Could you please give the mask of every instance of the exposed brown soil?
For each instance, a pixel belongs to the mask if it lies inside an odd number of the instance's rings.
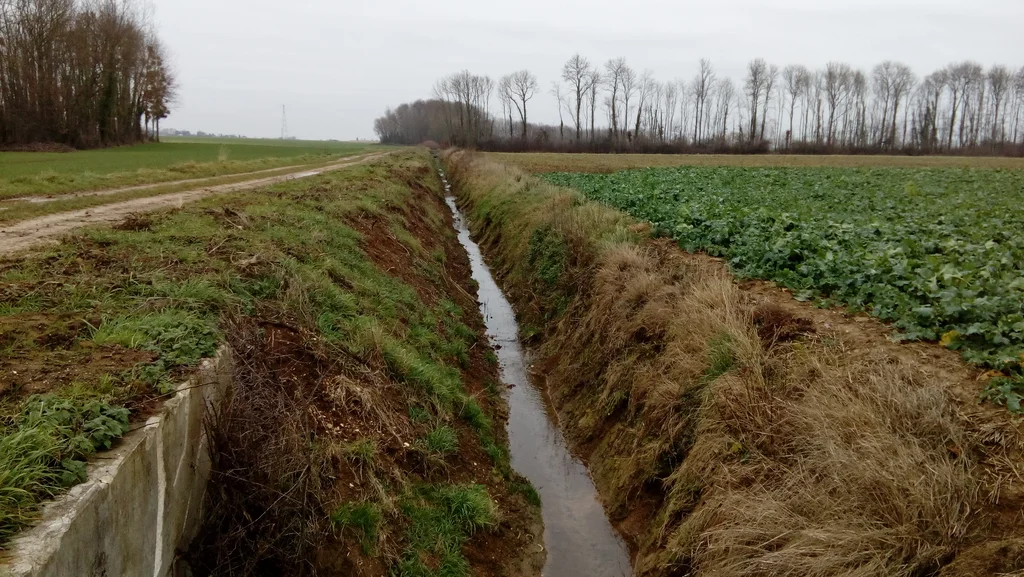
[[[89,321],[76,315],[40,313],[30,313],[0,317],[0,350],[7,351],[0,356],[0,400],[12,401],[34,394],[41,394],[79,382],[97,382],[103,376],[129,370],[136,365],[155,360],[152,353],[115,346],[94,346],[86,337],[89,331]],[[91,319],[91,323],[97,325],[100,319]]]
[[[383,154],[372,154],[348,158],[343,161],[322,167],[283,175],[257,179],[236,183],[219,185],[119,202],[84,209],[48,215],[3,226],[0,230],[0,258],[53,241],[70,231],[88,225],[118,222],[131,214],[139,213],[177,206],[213,195],[241,191],[319,174],[379,158]]]

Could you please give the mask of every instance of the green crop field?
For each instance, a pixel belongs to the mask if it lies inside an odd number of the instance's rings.
[[[675,238],[687,251],[701,251],[727,259],[734,271],[741,276],[768,279],[792,289],[798,298],[840,303],[892,322],[903,338],[933,340],[962,351],[967,360],[998,369],[1020,370],[1024,343],[1024,171],[957,169],[908,169],[687,167],[670,169],[647,169],[606,174],[555,173],[544,176],[550,182],[579,189],[588,197],[611,205],[652,223],[658,232]]]
[[[167,138],[164,142],[122,147],[64,153],[36,152],[0,152],[0,199],[43,194],[57,194],[194,178],[209,177],[324,161],[365,151],[371,146],[367,143],[327,141],[290,141],[247,139],[207,139]]]

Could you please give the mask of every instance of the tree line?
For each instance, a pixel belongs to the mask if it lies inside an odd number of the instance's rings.
[[[718,74],[710,60],[701,59],[691,80],[658,81],[650,70],[639,72],[620,57],[597,66],[578,53],[565,62],[560,79],[551,83],[549,91],[558,105],[559,123],[557,127],[529,122],[529,104],[542,91],[538,78],[527,70],[512,72],[497,81],[465,71],[444,78],[435,85],[431,99],[389,109],[375,121],[375,129],[382,142],[412,144],[426,140],[500,150],[537,150],[757,152],[771,150],[799,152],[878,152],[1024,154],[1024,67],[1015,70],[999,64],[987,69],[971,61],[954,63],[921,78],[905,63],[886,61],[866,71],[842,62],[830,62],[818,71],[799,64],[780,67],[759,58],[750,61],[741,80]]]
[[[159,136],[159,121],[170,113],[168,108],[174,96],[175,80],[169,68],[163,47],[134,2],[130,0],[0,0],[0,146],[10,148],[39,143],[55,143],[80,148],[128,144]]]

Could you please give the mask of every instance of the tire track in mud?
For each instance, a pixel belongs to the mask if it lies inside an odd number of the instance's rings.
[[[313,176],[380,158],[388,153],[378,153],[347,158],[343,161],[313,169],[275,176],[227,184],[211,186],[96,206],[88,208],[52,214],[27,220],[15,222],[0,228],[0,257],[4,257],[54,241],[60,236],[80,227],[97,224],[118,222],[130,214],[154,211],[163,208],[177,206],[213,195],[235,192]]]

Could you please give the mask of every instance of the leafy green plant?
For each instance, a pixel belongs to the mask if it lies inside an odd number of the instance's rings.
[[[216,351],[218,336],[211,322],[204,318],[182,311],[168,310],[160,313],[141,316],[125,316],[111,319],[103,323],[93,334],[93,341],[99,344],[116,344],[129,348],[139,348],[156,352],[168,366],[191,366],[203,358],[213,355]]]
[[[86,458],[100,450],[109,449],[116,440],[129,431],[129,411],[125,408],[111,405],[105,399],[83,395],[65,396],[51,394],[31,397],[23,402],[20,413],[8,427],[1,431],[0,442],[0,545],[32,519],[40,501],[55,495],[63,489],[84,481],[86,477]]]
[[[169,373],[176,368],[194,366],[201,359],[215,354],[219,337],[211,322],[192,313],[174,310],[168,310],[160,313],[141,316],[123,316],[106,320],[93,333],[92,340],[98,344],[115,344],[130,348],[152,351],[158,355],[156,362],[143,364],[134,367],[131,376],[150,385],[163,394],[173,392],[175,385],[169,378]]]
[[[1011,413],[1018,414],[1024,413],[1022,406],[1024,399],[1024,377],[997,377],[990,380],[986,385],[979,397],[980,402],[988,401],[998,406],[1005,406]]]
[[[1001,370],[1021,366],[1024,356],[1024,281],[1019,264],[1024,260],[1024,211],[1024,172],[962,169],[683,167],[624,171],[612,174],[550,174],[544,178],[556,184],[574,187],[591,199],[603,202],[653,224],[654,229],[676,239],[685,250],[723,257],[740,276],[769,279],[789,288],[805,300],[835,301],[892,323],[904,339],[936,340],[955,332],[949,343],[971,362]]]

